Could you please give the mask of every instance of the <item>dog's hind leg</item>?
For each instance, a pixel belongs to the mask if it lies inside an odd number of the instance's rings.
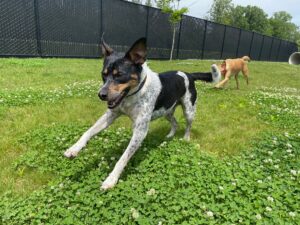
[[[244,66],[242,72],[246,80],[247,85],[249,85],[249,78],[248,80],[249,73],[248,66]]]
[[[189,98],[185,98],[182,103],[183,111],[186,121],[186,128],[184,136],[184,139],[188,141],[190,140],[190,132],[191,128],[195,113],[196,109],[196,104],[193,105]]]
[[[91,138],[92,137],[101,131],[109,126],[119,115],[109,110],[91,127],[91,128],[87,130],[75,144],[66,151],[65,151],[64,155],[69,158],[74,157],[78,156],[77,155],[80,151],[87,143]]]
[[[239,89],[239,82],[238,78],[238,74],[239,73],[235,74],[236,86],[237,84],[237,89]]]
[[[134,154],[140,146],[147,134],[151,117],[150,118],[146,118],[142,117],[144,118],[138,118],[135,123],[133,133],[133,135],[128,146],[123,154],[116,164],[113,170],[105,180],[102,184],[101,189],[106,190],[111,188],[114,187],[118,180],[122,172],[130,159]]]
[[[175,117],[174,116],[174,111],[171,113],[166,115],[166,119],[171,123],[171,129],[169,133],[166,137],[167,138],[172,138],[174,136],[178,126],[178,124]]]

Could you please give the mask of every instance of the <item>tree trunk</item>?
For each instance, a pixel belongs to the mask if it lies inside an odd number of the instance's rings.
[[[170,62],[172,60],[173,56],[174,47],[175,43],[175,36],[176,30],[176,26],[177,25],[173,24],[173,31],[172,46],[170,56]]]

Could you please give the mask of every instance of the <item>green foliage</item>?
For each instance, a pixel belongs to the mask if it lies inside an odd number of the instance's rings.
[[[184,7],[185,8],[177,9],[173,9],[169,7],[166,7],[162,9],[163,12],[169,14],[170,14],[169,20],[173,25],[176,24],[181,21],[182,15],[188,12],[188,9]]]
[[[160,222],[164,224],[198,224],[205,223],[214,224],[235,223],[254,224],[259,222],[267,224],[292,223],[299,220],[299,186],[300,134],[286,133],[282,135],[269,134],[261,137],[253,146],[252,150],[233,157],[218,158],[199,151],[196,146],[177,139],[159,144],[154,140],[148,138],[139,151],[131,161],[117,186],[112,190],[105,192],[99,190],[100,181],[105,178],[122,152],[123,147],[127,144],[130,134],[124,128],[104,132],[91,141],[79,157],[73,160],[66,159],[62,156],[63,150],[72,144],[79,134],[83,132],[86,127],[74,124],[54,126],[33,131],[24,136],[20,141],[31,146],[29,151],[24,154],[16,164],[17,168],[32,167],[42,171],[48,171],[59,174],[58,178],[41,189],[25,197],[13,198],[8,192],[0,198],[0,221],[4,224],[80,224],[156,224]]]
[[[214,0],[214,1],[209,12],[209,19],[215,22],[229,25],[261,33],[267,35],[271,35],[280,38],[300,43],[300,30],[295,24],[291,22],[292,16],[288,13],[284,11],[275,12],[271,18],[268,18],[268,15],[264,11],[264,10],[256,6],[242,6],[238,5],[234,6],[232,3],[232,0]]]
[[[57,88],[49,91],[39,90],[30,87],[28,88],[22,88],[16,89],[12,91],[4,90],[0,90],[0,106],[20,106],[25,105],[46,104],[58,102],[63,99],[75,97],[88,97],[92,98],[99,88],[99,83],[95,80],[88,80],[83,82],[75,82],[71,84],[66,85],[62,88]]]
[[[170,55],[170,60],[172,60],[173,56],[174,47],[175,43],[175,39],[176,27],[181,20],[183,14],[188,12],[188,8],[184,7],[183,8],[179,8],[179,0],[160,0],[157,2],[157,6],[162,9],[162,12],[169,14],[169,21],[172,25],[173,26],[173,30],[172,45]],[[171,5],[172,3],[176,4],[174,3],[178,2],[177,7]]]
[[[175,112],[180,126],[175,139],[166,141],[164,137],[169,131],[169,123],[162,119],[153,122],[149,133],[143,145],[129,163],[115,188],[107,192],[99,191],[100,184],[109,174],[128,143],[131,136],[129,120],[122,118],[106,131],[93,138],[77,158],[71,160],[63,157],[63,152],[77,140],[80,136],[105,110],[105,104],[99,102],[96,95],[100,80],[99,73],[101,60],[46,59],[2,59],[0,66],[1,71],[0,84],[2,84],[1,97],[4,101],[0,105],[0,224],[186,224],[297,224],[300,219],[299,194],[300,125],[299,114],[300,109],[299,100],[300,91],[299,74],[300,68],[286,63],[250,62],[250,86],[241,81],[241,90],[236,90],[234,79],[224,90],[215,90],[208,84],[197,83],[198,98],[197,111],[192,131],[192,141],[188,143],[180,139],[184,133],[185,122],[180,109]],[[161,72],[168,68],[191,72],[208,70],[213,61],[197,60],[171,61],[149,61],[150,66],[154,71]],[[39,76],[42,70],[51,71],[46,83]],[[62,67],[66,74],[71,73],[72,79],[65,76],[56,76],[56,71],[62,71]],[[12,80],[18,81],[12,86],[6,85]],[[27,76],[27,71],[31,71],[31,76]]]
[[[236,26],[245,29],[265,34],[270,35],[272,34],[270,25],[268,20],[268,16],[263,10],[256,6],[245,6],[247,7],[240,6],[236,6],[236,7],[232,9],[231,20],[230,26],[231,25]]]
[[[229,25],[230,23],[231,25],[231,14],[233,10],[234,6],[232,2],[232,0],[214,0],[212,5],[208,13],[209,13],[209,15],[208,19],[209,19],[215,22]]]
[[[263,121],[267,123],[271,123],[273,126],[277,126],[281,128],[295,130],[299,129],[300,125],[300,104],[299,99],[300,93],[298,89],[294,88],[280,88],[262,87],[261,89],[254,92],[249,95],[249,97],[252,101],[252,105],[259,108],[259,116]]]
[[[230,21],[231,21],[229,24],[236,27],[249,30],[249,27],[248,18],[246,18],[246,12],[245,7],[239,5],[235,7],[233,11],[232,9],[231,17]]]
[[[295,41],[300,41],[300,31],[298,27],[293,23],[291,22],[292,18],[292,16],[288,13],[284,11],[280,11],[273,14],[274,15],[270,18],[270,22],[272,29],[272,34],[277,37],[288,40]]]

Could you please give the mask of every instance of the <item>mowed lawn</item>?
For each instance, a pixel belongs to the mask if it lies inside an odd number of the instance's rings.
[[[121,178],[121,182],[111,191],[103,193],[99,189],[101,181],[107,176],[129,141],[131,122],[128,118],[122,117],[105,133],[96,137],[87,147],[85,151],[74,160],[69,160],[62,157],[64,151],[90,126],[106,111],[106,103],[99,100],[97,93],[102,81],[100,74],[103,60],[81,59],[22,59],[9,58],[0,60],[0,201],[0,223],[9,224],[75,224],[117,224],[184,224],[227,224],[236,223],[247,224],[259,222],[263,224],[300,224],[300,160],[300,67],[284,63],[262,62],[249,62],[250,82],[248,87],[244,79],[240,74],[240,90],[236,89],[235,79],[231,79],[225,89],[219,90],[213,89],[213,85],[197,82],[198,95],[196,116],[192,127],[190,144],[180,140],[184,132],[185,122],[180,106],[176,112],[179,127],[174,140],[164,139],[170,128],[169,123],[163,118],[153,121],[144,146],[134,158]],[[213,60],[181,60],[167,61],[149,60],[148,65],[154,71],[179,70],[188,72],[209,71]],[[265,170],[266,166],[259,166],[273,164],[277,160],[278,167],[286,169],[281,173],[274,170]],[[260,187],[261,182],[265,184],[272,174],[279,180],[269,182],[272,187],[266,186]],[[89,196],[82,197],[84,188]],[[278,196],[271,196],[276,188]],[[174,198],[169,199],[174,190]],[[143,192],[146,197],[142,200]]]

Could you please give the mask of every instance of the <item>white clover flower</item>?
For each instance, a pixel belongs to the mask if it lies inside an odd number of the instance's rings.
[[[236,182],[232,182],[232,185],[235,186],[236,186]]]
[[[162,147],[166,145],[167,143],[168,142],[164,141],[159,145]]]
[[[206,214],[208,217],[213,217],[214,215],[212,211],[207,211]]]
[[[270,211],[268,212],[272,211],[272,208],[271,207],[266,207],[266,211]]]
[[[292,170],[290,171],[292,175],[296,176],[297,175],[297,171],[296,170]]]
[[[156,192],[154,188],[151,188],[148,192],[147,190],[147,194],[148,196],[155,195]]]
[[[163,224],[161,220],[160,222],[159,220],[158,225],[162,225]]]
[[[257,220],[261,220],[262,218],[261,214],[258,214],[255,216]]]
[[[288,143],[285,145],[289,148],[290,148],[294,147],[289,143]]]
[[[289,133],[287,132],[286,132],[283,134],[287,137],[289,137]]]
[[[276,169],[279,169],[279,165],[274,165],[275,170]]]
[[[276,140],[275,140],[273,140],[273,144],[275,144],[276,146],[277,142]]]
[[[270,176],[267,177],[268,180],[272,180],[272,177]]]
[[[268,151],[268,153],[270,156],[274,154],[273,153],[272,151]]]
[[[263,181],[261,180],[257,180],[257,183],[263,183]]]
[[[135,220],[139,218],[139,213],[135,208],[131,208],[131,211],[130,209],[133,219],[135,219]]]
[[[221,190],[221,191],[225,189],[221,186],[219,186],[219,190]]]
[[[270,196],[268,196],[267,199],[268,201],[273,202],[274,202],[274,198]]]
[[[289,212],[289,216],[294,217],[296,216],[296,213],[294,212]]]

